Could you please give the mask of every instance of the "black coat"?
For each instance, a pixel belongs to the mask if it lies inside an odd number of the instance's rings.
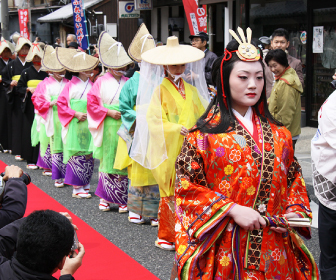
[[[217,58],[217,55],[214,53],[208,50],[206,50],[205,53],[204,61],[205,65],[205,73],[206,83],[209,85],[214,85],[214,83],[212,81],[212,77],[211,73],[212,71],[212,67],[214,62]]]
[[[31,62],[27,62],[23,65],[18,57],[14,60],[10,61],[7,65],[2,71],[2,75],[3,87],[6,93],[6,96],[8,101],[12,124],[11,130],[12,134],[10,138],[11,142],[9,146],[12,150],[12,155],[21,155],[22,151],[21,144],[22,135],[23,115],[21,107],[22,101],[17,91],[17,86],[12,89],[10,88],[10,84],[12,81],[12,77],[17,75],[21,75],[22,71],[27,68],[33,64]]]
[[[35,115],[34,110],[34,106],[31,99],[32,95],[31,92],[26,92],[28,82],[32,80],[38,80],[42,81],[49,76],[45,71],[37,71],[33,65],[23,71],[20,79],[17,86],[17,91],[21,99],[21,108],[23,111],[23,118],[22,122],[23,126],[22,128],[21,155],[28,163],[36,164],[38,159],[39,145],[35,147],[32,147],[31,142],[31,127],[32,127]]]
[[[0,229],[8,224],[12,223],[14,221],[23,217],[25,213],[27,202],[27,187],[21,178],[11,178],[6,182],[5,191],[1,205],[0,212]]]
[[[11,145],[12,139],[11,141],[12,134],[11,129],[12,125],[11,118],[11,110],[7,99],[7,95],[3,86],[2,80],[0,83],[0,142],[5,150],[11,150]],[[2,58],[1,60],[0,58],[0,76],[2,72],[2,71],[6,66],[7,65]]]
[[[24,218],[12,223],[0,229],[0,279],[13,280],[57,280],[53,276],[43,273],[35,272],[27,268],[18,262],[18,261],[15,257],[16,246],[17,238],[17,234],[20,226],[24,220]],[[70,274],[66,275],[60,276],[59,280],[75,280]]]

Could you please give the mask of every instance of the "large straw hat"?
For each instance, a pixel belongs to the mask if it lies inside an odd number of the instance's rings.
[[[100,36],[98,41],[98,45],[99,57],[101,62],[105,67],[114,69],[124,67],[134,62],[130,59],[121,43],[116,41],[105,31],[106,32],[102,32]]]
[[[30,48],[26,58],[26,61],[29,62],[33,60],[34,56],[39,56],[42,60],[43,56],[43,50],[41,46],[37,43],[32,43],[32,44],[31,48]]]
[[[66,69],[73,72],[81,72],[88,71],[93,69],[98,65],[99,61],[98,59],[79,50],[74,49],[62,48],[56,48],[56,56],[58,60],[59,63]]]
[[[1,40],[0,45],[0,55],[1,55],[3,51],[7,48],[13,53],[15,49],[15,46],[11,43],[10,42],[5,40],[2,38],[4,40]]]
[[[128,52],[129,56],[133,59],[138,62],[141,62],[141,54],[151,49],[155,48],[155,42],[153,37],[149,32],[145,24],[143,23],[142,23],[139,28],[129,47]]]
[[[12,40],[15,44],[16,46],[18,39],[19,38],[21,37],[19,33],[17,32],[16,32],[12,34]]]
[[[177,36],[172,36],[167,38],[167,46],[160,46],[150,50],[146,52],[141,55],[142,59],[143,60],[152,64],[161,65],[175,65],[189,63],[194,62],[200,60],[205,56],[204,52],[194,47],[186,45],[180,45]]]
[[[23,37],[19,37],[17,40],[15,50],[17,52],[19,52],[24,45],[26,44],[30,46],[31,48],[32,44],[28,39],[27,39]]]
[[[42,60],[42,65],[44,69],[44,71],[60,72],[63,71],[65,69],[59,62],[56,56],[56,51],[51,45],[47,45],[44,50],[44,52]]]

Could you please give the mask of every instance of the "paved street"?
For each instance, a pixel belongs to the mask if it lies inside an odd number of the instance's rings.
[[[98,182],[98,166],[99,162],[96,161],[94,175],[91,184],[92,199],[85,200],[71,198],[72,188],[68,186],[63,188],[57,189],[53,186],[52,180],[48,177],[42,176],[42,170],[28,171],[32,178],[32,182],[75,214],[99,232],[121,249],[161,279],[169,279],[174,253],[164,251],[153,246],[157,235],[157,228],[151,227],[149,221],[144,225],[135,225],[128,222],[127,218],[127,214],[119,214],[116,207],[110,212],[102,212],[98,210],[99,198],[93,195]],[[312,187],[310,160],[310,141],[315,133],[316,129],[307,127],[302,129],[302,134],[296,146],[296,155],[301,164],[311,200],[317,203]],[[312,239],[306,242],[316,261],[318,263],[319,250],[317,229],[312,227]],[[27,171],[25,162],[15,162],[13,155],[4,154],[0,154],[0,159],[7,164],[15,164]],[[94,274],[94,268],[92,270]]]

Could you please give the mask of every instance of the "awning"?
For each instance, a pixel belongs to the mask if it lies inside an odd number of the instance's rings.
[[[44,16],[37,19],[37,22],[61,22],[65,21],[71,17],[73,16],[72,4],[70,3],[59,9],[49,14]],[[84,0],[84,8],[86,9],[91,7],[103,1],[104,0]]]

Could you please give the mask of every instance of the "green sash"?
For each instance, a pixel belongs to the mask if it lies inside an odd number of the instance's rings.
[[[62,132],[62,126],[58,116],[58,109],[57,105],[55,105],[52,107],[53,113],[54,135],[50,137],[50,146],[51,154],[60,153],[64,152],[63,151]],[[51,99],[51,101],[53,101],[57,99],[59,97],[57,96],[52,96]]]
[[[77,118],[73,118],[69,124],[68,132],[66,138],[66,142],[64,145],[64,163],[67,163],[71,156],[78,154],[83,155],[92,154],[92,137],[90,132],[88,128],[88,122],[87,120],[79,122]],[[87,113],[87,100],[73,99],[70,102],[70,107],[77,112]]]
[[[118,137],[117,133],[122,123],[121,119],[117,120],[107,116],[104,121],[103,140],[101,147],[93,146],[93,154],[94,158],[96,158],[100,160],[99,172],[102,172],[112,174],[127,175],[127,169],[119,170],[113,168],[117,150],[118,142],[119,137]],[[119,111],[119,105],[108,105],[104,104],[104,107],[110,110],[114,110]]]

